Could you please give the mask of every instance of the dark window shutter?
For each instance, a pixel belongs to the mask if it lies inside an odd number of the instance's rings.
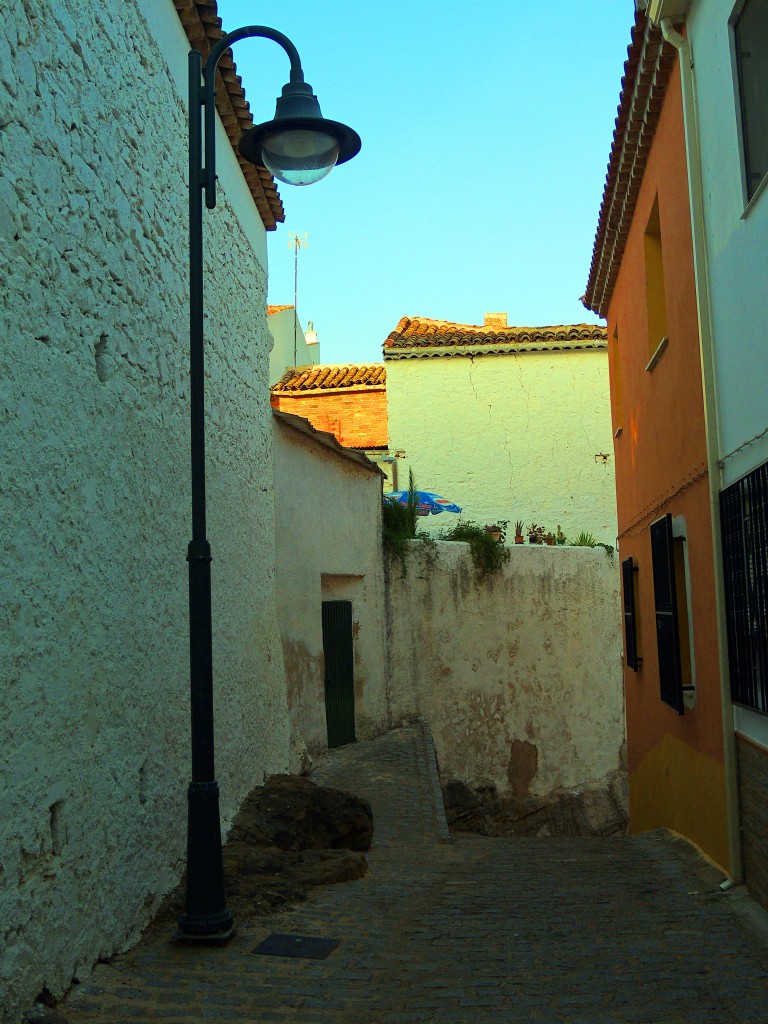
[[[721,492],[721,521],[725,596],[731,695],[734,702],[768,714],[768,464],[764,464],[742,479]]]
[[[637,655],[637,628],[635,602],[634,573],[635,569],[633,560],[630,556],[622,562],[622,568],[624,607],[625,657],[627,666],[637,672],[642,661]]]
[[[661,700],[682,715],[684,710],[674,565],[672,515],[667,515],[651,525],[651,536],[657,641]]]

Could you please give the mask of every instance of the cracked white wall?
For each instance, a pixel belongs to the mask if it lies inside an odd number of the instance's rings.
[[[554,532],[558,524],[569,538],[587,530],[600,541],[614,545],[617,531],[607,351],[563,350],[478,356],[438,356],[386,360],[389,439],[390,450],[405,452],[399,471],[399,481],[407,481],[407,469],[412,467],[418,488],[437,492],[462,506],[466,517],[484,524],[499,520],[535,522]],[[436,531],[452,524],[453,516],[445,514],[421,520],[422,529]]]
[[[467,544],[443,542],[427,553],[412,541],[404,577],[393,560],[388,589],[388,663],[392,723],[425,719],[431,726],[443,780],[456,777],[474,786],[493,783],[503,795],[519,784],[519,754],[526,749],[536,756],[523,788],[530,796],[541,797],[563,789],[599,783],[622,768],[624,734],[621,615],[618,558],[601,549],[516,545],[499,573],[478,581]]]
[[[44,986],[58,996],[77,973],[131,941],[178,877],[183,864],[189,755],[188,612],[185,553],[190,533],[187,319],[186,72],[188,43],[170,0],[113,0],[95,5],[73,0],[12,2],[0,28],[0,268],[4,292],[0,321],[0,525],[5,567],[1,576],[0,853],[0,1021],[12,1022]],[[213,616],[218,778],[224,819],[230,818],[251,786],[288,763],[287,709],[274,599],[274,524],[266,310],[265,230],[219,125],[219,206],[205,215],[208,469],[208,534],[213,550]]]

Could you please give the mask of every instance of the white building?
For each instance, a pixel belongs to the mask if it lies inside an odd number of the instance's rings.
[[[422,318],[403,318],[384,343],[384,356],[387,372],[389,451],[399,456],[401,486],[407,486],[407,468],[413,469],[417,488],[440,494],[461,506],[465,516],[484,525],[500,520],[534,522],[554,533],[558,524],[569,538],[585,530],[604,543],[614,544],[617,530],[606,334],[604,327],[587,324],[536,328],[507,327],[507,314],[487,314],[483,326],[456,324]],[[434,530],[451,524],[448,513],[421,521]]]
[[[320,347],[312,321],[309,321],[308,329],[305,333],[293,305],[269,305],[268,310],[268,325],[273,341],[270,353],[269,374],[269,386],[276,384],[290,367],[317,365],[320,361]]]

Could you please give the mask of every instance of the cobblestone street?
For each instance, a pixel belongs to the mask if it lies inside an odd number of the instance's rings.
[[[523,1022],[598,1024],[687,1024],[768,1021],[768,951],[745,937],[734,901],[745,899],[743,891],[724,895],[717,886],[721,877],[682,845],[663,835],[606,839],[493,839],[468,835],[447,835],[430,736],[417,726],[330,752],[312,776],[315,781],[351,791],[372,801],[376,832],[365,879],[320,890],[307,902],[273,917],[238,921],[238,936],[225,948],[174,946],[166,929],[149,932],[132,951],[96,968],[58,1009],[70,1024],[230,1022],[234,1024],[293,1021],[303,1024],[371,1024]],[[253,948],[272,932],[337,939],[341,942],[325,961],[252,955]]]

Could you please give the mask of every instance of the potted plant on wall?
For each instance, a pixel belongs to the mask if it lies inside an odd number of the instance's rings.
[[[562,533],[560,525],[558,523],[556,534],[556,541],[557,545],[565,545],[566,541],[566,536]]]
[[[544,542],[546,532],[544,528],[532,522],[528,529],[528,538],[530,544],[543,544]]]
[[[505,542],[506,534],[507,521],[500,521],[497,523],[490,524],[485,527],[486,532],[495,542]]]
[[[517,520],[515,524],[515,544],[520,544],[524,543],[523,528],[523,524],[521,520]]]

